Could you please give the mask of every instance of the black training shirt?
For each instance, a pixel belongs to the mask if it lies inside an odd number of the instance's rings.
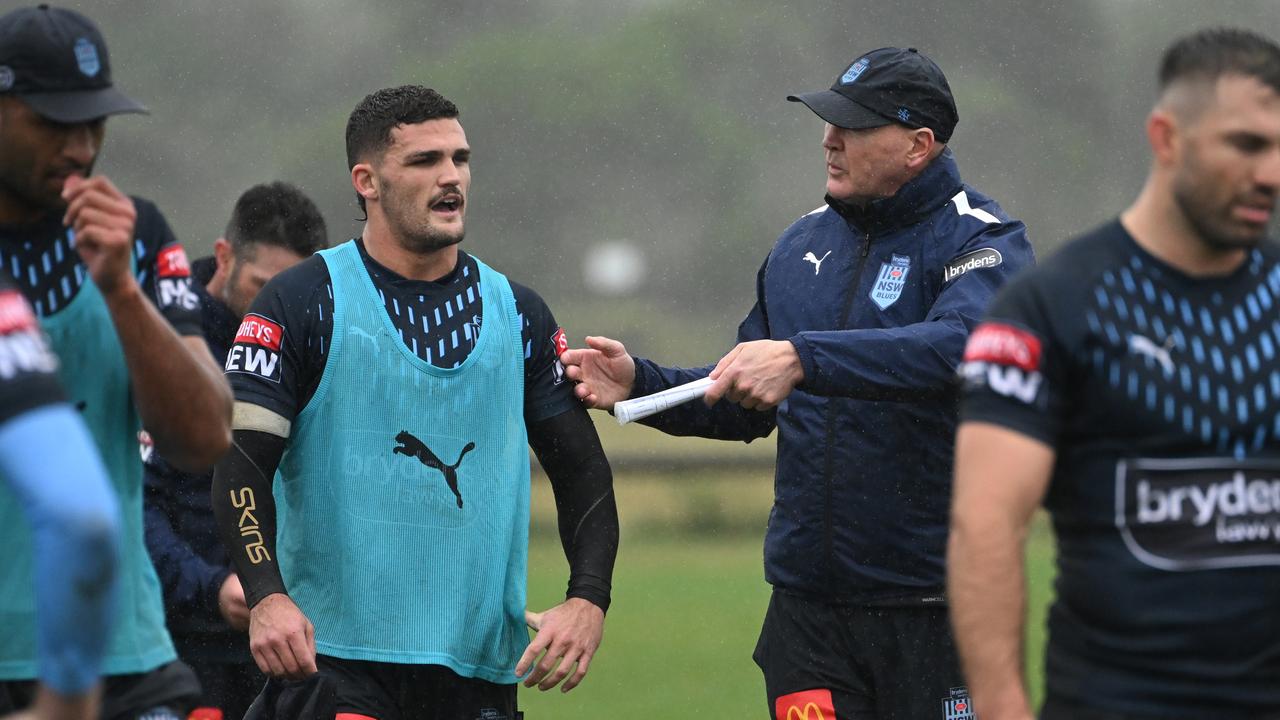
[[[1020,276],[1003,291],[969,341],[961,371],[967,383],[963,420],[996,423],[1047,443],[1057,451],[1046,501],[1058,539],[1057,599],[1049,613],[1048,694],[1117,711],[1163,717],[1253,717],[1259,710],[1280,710],[1280,388],[1280,271],[1277,248],[1267,243],[1249,252],[1243,265],[1226,277],[1190,277],[1142,250],[1117,221],[1067,244],[1041,266]]]
[[[75,249],[72,231],[61,224],[61,213],[54,212],[33,223],[18,225],[0,225],[0,268],[14,278],[41,318],[54,315],[75,299],[88,274]],[[132,249],[136,277],[144,292],[181,336],[200,335],[201,327],[198,300],[190,288],[190,270],[186,255],[160,211],[150,201],[133,197],[136,210],[135,239]]]
[[[281,329],[276,358],[261,355],[264,347],[257,342],[235,342],[227,360],[228,377],[237,400],[259,405],[292,421],[309,401],[322,377],[332,334],[333,295],[328,268],[321,256],[314,256],[274,277],[255,299],[246,320]],[[474,259],[460,251],[454,271],[437,281],[417,281],[404,278],[377,263],[357,240],[363,262],[383,300],[388,314],[405,344],[424,360],[438,367],[454,368],[468,357],[483,319],[478,267]],[[525,361],[525,423],[536,422],[565,412],[578,404],[570,383],[566,381],[557,354],[566,347],[564,335],[543,299],[534,291],[512,281],[511,285],[521,322]]]

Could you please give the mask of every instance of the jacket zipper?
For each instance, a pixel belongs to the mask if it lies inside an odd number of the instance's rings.
[[[826,565],[826,573],[829,580],[834,580],[835,565],[833,543],[834,466],[837,398],[833,397],[828,399],[828,405],[826,421],[826,459],[824,472],[825,486],[824,521],[824,558]],[[836,329],[841,330],[845,329],[859,286],[861,277],[869,254],[871,235],[865,232],[857,265],[853,275],[848,298]]]

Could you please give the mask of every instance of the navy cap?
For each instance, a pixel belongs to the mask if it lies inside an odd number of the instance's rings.
[[[948,142],[958,121],[958,114],[949,84],[940,68],[931,60],[913,48],[906,49],[889,47],[871,51],[853,61],[829,89],[788,96],[789,101],[802,102],[825,121],[840,128],[861,129],[898,123],[911,127],[928,127],[940,143]]]
[[[118,113],[146,113],[145,107],[115,89],[113,85],[107,48],[100,32],[91,20],[78,12],[43,5],[18,9],[0,17],[0,93],[19,96],[38,114],[53,121],[65,123],[87,122]]]

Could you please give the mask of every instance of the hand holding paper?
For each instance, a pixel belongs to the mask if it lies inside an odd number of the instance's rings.
[[[708,377],[661,391],[647,396],[619,402],[614,405],[615,417],[620,425],[645,418],[691,400],[701,398],[714,381]]]

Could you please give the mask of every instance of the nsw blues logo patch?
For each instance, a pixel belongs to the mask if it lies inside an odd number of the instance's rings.
[[[76,56],[78,67],[83,74],[89,77],[95,77],[101,69],[101,65],[97,49],[94,45],[88,38],[82,37],[77,40],[74,45],[74,51]]]
[[[975,720],[977,716],[974,712],[966,687],[950,688],[949,696],[942,700],[944,720]]]
[[[856,81],[860,76],[869,66],[869,61],[865,58],[861,58],[852,64],[840,79],[841,84],[848,85]]]
[[[870,298],[881,310],[885,310],[897,301],[901,294],[908,276],[910,267],[910,257],[894,254],[889,262],[882,264],[870,294]]]

